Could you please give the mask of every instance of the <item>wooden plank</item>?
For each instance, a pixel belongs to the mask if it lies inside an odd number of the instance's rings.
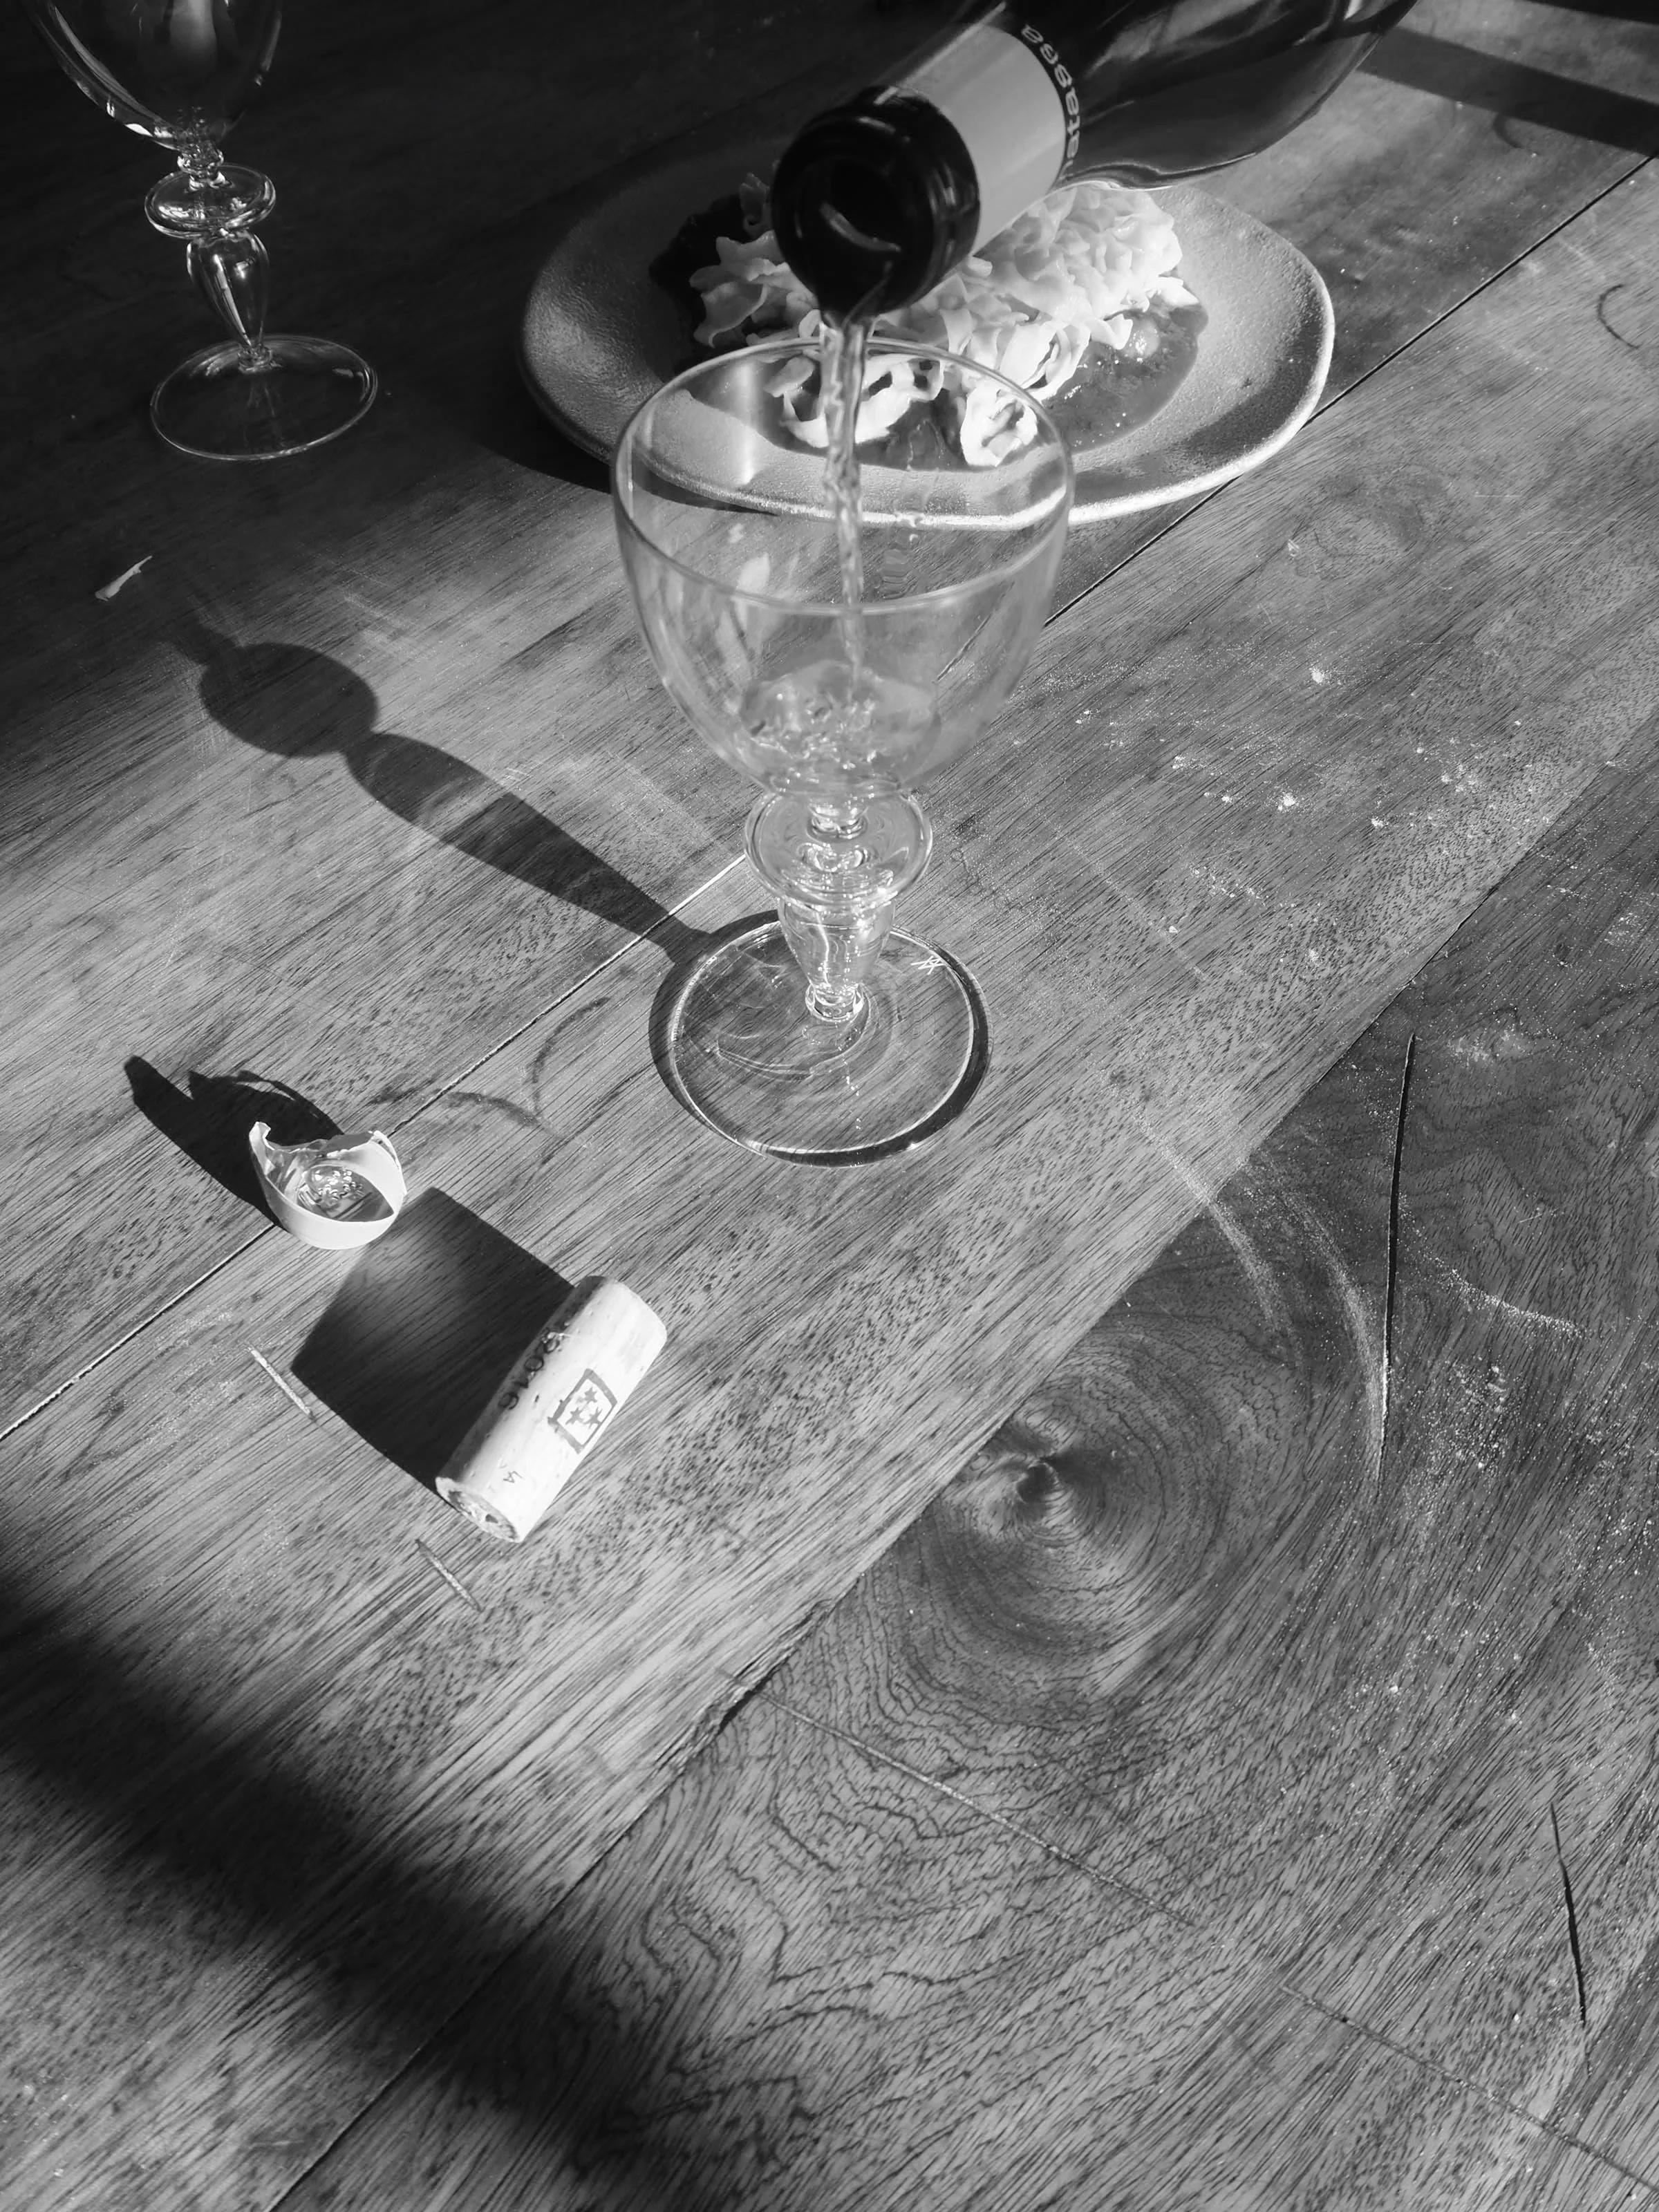
[[[775,1703],[764,1690],[383,2100],[283,2199],[284,2212],[344,2212],[400,2201],[460,2212],[750,2206],[781,2212],[910,2203],[1039,2212],[1084,2201],[1103,2212],[1227,2206],[1233,2212],[1391,2206],[1410,2212],[1473,2212],[1533,2202],[1528,2177],[1550,2163],[1586,2211],[1651,2200],[1627,2172],[1291,1994],[1121,1879],[975,1810],[970,1779],[939,1789]],[[838,1613],[814,1642],[830,1650],[858,1632]],[[894,1688],[935,1715],[927,1678],[912,1675]]]
[[[471,232],[415,224],[367,283],[353,237],[319,257],[319,313],[349,301],[392,388],[359,438],[280,472],[185,469],[88,392],[86,376],[124,374],[137,336],[106,344],[103,317],[136,332],[131,283],[104,298],[74,258],[27,401],[32,432],[13,486],[16,526],[0,577],[18,615],[1,689],[9,714],[3,995],[12,1012],[3,1142],[19,1169],[0,1204],[10,1298],[0,1420],[17,1417],[234,1251],[263,1220],[180,1157],[136,1103],[127,1062],[158,1109],[184,1125],[191,1074],[216,1080],[247,1067],[295,1085],[337,1117],[402,1123],[725,863],[744,794],[702,761],[656,689],[617,584],[603,498],[481,452],[468,423],[501,422],[503,335],[552,218],[525,198],[582,176],[600,147],[599,100],[534,179],[522,161],[499,208],[489,103],[454,98],[470,185],[445,220]],[[1486,113],[1367,77],[1230,188],[1350,277],[1342,377],[1363,374],[1631,164],[1629,152],[1538,128],[1522,149],[1494,133]],[[302,84],[305,119],[404,145],[453,57],[438,26],[372,110],[349,96],[350,70]],[[1168,522],[1079,534],[1061,597],[1074,596]],[[1467,228],[1423,228],[1424,174],[1458,194]],[[61,386],[77,428],[67,446],[36,421],[39,391]],[[714,64],[658,122],[702,115],[726,78]],[[531,36],[523,13],[498,12],[483,70]],[[1659,69],[1645,31],[1619,49],[1632,84]],[[562,465],[524,415],[501,444]],[[114,234],[96,229],[79,252],[126,272]],[[94,593],[143,557],[150,565],[111,603]],[[85,102],[68,101],[80,130],[120,143]],[[49,198],[23,226],[39,241],[55,233]],[[315,194],[345,161],[318,145]],[[100,173],[88,191],[105,207],[119,180]],[[446,211],[459,152],[435,175]],[[279,75],[262,128],[283,112]],[[1553,68],[1589,66],[1547,46]],[[222,1114],[204,1139],[227,1148]]]
[[[1038,2212],[1082,2201],[1099,2209],[1422,2207],[1453,2212],[1517,2203],[1529,2166],[1553,2153],[1589,2208],[1630,2203],[1627,2176],[1279,1989],[1120,1880],[975,1812],[969,1783],[936,1790],[776,1704],[764,1691],[404,2078],[283,2201],[284,2212],[346,2212],[396,2200],[457,2211],[745,2205],[786,2212],[908,2203]],[[931,1711],[927,1681],[914,1676],[895,1687]],[[833,1650],[843,1628],[839,1613],[814,1643]]]
[[[1124,1298],[1103,1317],[659,1803],[283,2202],[288,2212],[418,2201],[457,2207],[752,2204],[789,2212],[866,2203],[1476,2208],[1625,2205],[1659,2197],[1655,1984],[1659,1858],[1652,1735],[1654,1334],[1659,758],[1607,774]]]
[[[1601,2017],[1596,2038],[1595,2077],[1585,2077],[1577,2100],[1577,2129],[1596,2140],[1628,2142],[1650,2175],[1659,2163],[1659,2146],[1655,2143],[1656,2052],[1659,2021],[1654,2001],[1654,1961],[1650,1953]],[[1575,2161],[1551,2147],[1538,2160],[1533,2199],[1540,2212],[1569,2212],[1575,2203]]]
[[[343,1125],[393,1128],[726,863],[744,794],[713,775],[657,685],[590,545],[569,544],[554,501],[518,521],[512,562],[470,583],[381,555],[398,538],[417,549],[441,519],[443,491],[382,510],[355,544],[318,516],[294,549],[299,596],[268,584],[256,623],[191,559],[159,562],[107,608],[84,596],[78,695],[18,732],[10,780],[8,988],[13,1082],[7,1095],[9,1279],[33,1291],[9,1300],[6,1413],[14,1417],[266,1224],[246,1188],[222,1188],[162,1133],[191,1126],[190,1093],[245,1069],[296,1088]],[[217,1159],[233,1156],[246,1122],[221,1085],[194,1113]],[[76,853],[124,853],[91,878]],[[65,795],[64,758],[81,771]]]
[[[1049,629],[1005,738],[940,793],[948,856],[913,912],[981,975],[996,1021],[993,1069],[973,1114],[932,1149],[836,1176],[738,1155],[682,1116],[649,1065],[645,1030],[664,956],[638,945],[426,1113],[410,1170],[427,1202],[348,1270],[267,1239],[10,1438],[8,1729],[27,1771],[8,1819],[6,1978],[32,2066],[76,2118],[63,2133],[30,2118],[11,2189],[40,2208],[182,2172],[202,2194],[272,2199],[644,1806],[718,1716],[878,1553],[994,1425],[1611,757],[1659,728],[1659,623],[1650,593],[1653,495],[1636,436],[1653,403],[1646,356],[1611,339],[1585,365],[1597,296],[1643,281],[1656,186],[1640,174],[1320,424],[1246,500],[1206,510],[1134,564],[1115,591],[1107,641],[1088,603]],[[672,1341],[611,1450],[536,1546],[503,1557],[428,1507],[396,1468],[422,1477],[552,1282],[598,1267],[623,1274],[665,1315]],[[119,1962],[88,1984],[65,1980],[65,1958]],[[708,928],[744,902],[736,890],[688,917]],[[294,1376],[308,1419],[252,1359]]]

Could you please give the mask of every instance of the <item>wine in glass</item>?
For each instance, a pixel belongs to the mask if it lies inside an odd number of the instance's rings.
[[[155,228],[186,244],[191,274],[231,336],[195,354],[165,378],[151,397],[151,418],[164,440],[183,452],[215,459],[265,459],[304,451],[338,434],[364,414],[378,390],[374,372],[353,350],[328,340],[266,333],[267,258],[253,227],[275,204],[275,187],[261,172],[222,162],[220,143],[269,69],[281,24],[281,0],[23,0],[24,6],[70,80],[115,120],[172,149],[178,166],[146,195],[146,213]]]
[[[621,549],[646,639],[666,688],[714,752],[763,788],[744,833],[748,854],[777,902],[777,920],[740,927],[677,978],[661,1027],[665,1072],[684,1103],[721,1133],[753,1149],[823,1163],[866,1159],[917,1141],[963,1109],[984,1071],[988,1035],[981,994],[957,961],[893,929],[895,902],[927,867],[933,836],[916,793],[993,725],[1024,668],[1047,608],[1064,542],[1073,474],[1060,434],[1030,395],[993,372],[920,346],[871,346],[859,424],[881,432],[860,448],[859,538],[850,547],[823,465],[829,425],[811,412],[823,363],[811,347],[794,337],[721,355],[686,371],[644,404],[622,434],[612,466]]]

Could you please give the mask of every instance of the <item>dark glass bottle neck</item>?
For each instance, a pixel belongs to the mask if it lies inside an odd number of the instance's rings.
[[[832,322],[865,319],[906,305],[933,288],[972,248],[979,219],[979,196],[971,157],[956,127],[928,101],[878,87],[806,124],[781,157],[772,185],[771,211],[781,252]]]

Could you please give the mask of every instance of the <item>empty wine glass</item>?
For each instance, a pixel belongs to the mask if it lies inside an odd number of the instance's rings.
[[[677,978],[660,1027],[665,1072],[685,1103],[720,1132],[751,1148],[822,1163],[865,1159],[919,1140],[963,1109],[984,1071],[988,1030],[978,988],[957,960],[893,930],[895,902],[927,867],[933,836],[916,792],[993,725],[1026,662],[1053,590],[1071,500],[1071,464],[1059,432],[1029,394],[992,372],[918,346],[872,346],[860,423],[887,427],[860,449],[861,592],[848,600],[835,515],[811,404],[819,360],[797,338],[725,353],[684,373],[644,404],[621,436],[612,468],[620,544],[647,641],[666,688],[714,751],[763,789],[744,833],[748,854],[778,902],[778,920],[740,928]]]
[[[151,398],[151,418],[162,438],[182,452],[210,459],[265,459],[302,452],[340,434],[366,412],[378,389],[374,370],[351,349],[330,341],[264,331],[268,261],[252,227],[275,205],[275,187],[261,172],[222,162],[219,143],[268,70],[281,24],[280,0],[23,0],[24,6],[70,78],[112,118],[173,149],[179,166],[146,195],[146,213],[155,228],[186,244],[190,273],[232,336],[193,355],[160,383]]]

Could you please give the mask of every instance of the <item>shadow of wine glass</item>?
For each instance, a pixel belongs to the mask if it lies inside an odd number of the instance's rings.
[[[376,728],[380,706],[373,687],[339,661],[307,647],[277,642],[240,645],[185,613],[172,626],[173,642],[202,670],[198,690],[205,709],[222,727],[243,742],[280,757],[301,758],[337,753],[366,793],[426,836],[542,893],[636,936],[650,936],[678,966],[703,951],[707,940],[597,854],[510,790],[438,745]]]

